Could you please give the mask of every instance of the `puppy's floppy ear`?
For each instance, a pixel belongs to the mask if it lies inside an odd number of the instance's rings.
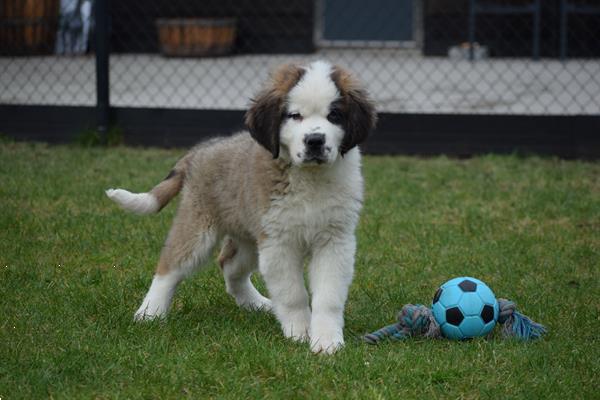
[[[274,159],[279,157],[279,132],[283,117],[282,112],[282,106],[283,100],[275,96],[271,91],[265,90],[252,100],[252,104],[245,116],[245,123],[252,137],[272,154]]]
[[[281,125],[285,117],[287,96],[290,90],[297,84],[304,74],[304,69],[292,64],[288,64],[281,67],[273,73],[267,87],[260,92],[252,101],[251,105],[245,116],[245,123],[252,137],[272,154],[274,158],[278,158],[280,147],[279,138]]]
[[[342,156],[351,149],[365,141],[375,127],[377,120],[377,115],[374,104],[366,91],[352,75],[340,67],[335,66],[332,71],[331,78],[339,90],[341,97],[339,101],[339,105],[344,115],[343,124],[345,131],[345,135],[340,146],[340,153]]]

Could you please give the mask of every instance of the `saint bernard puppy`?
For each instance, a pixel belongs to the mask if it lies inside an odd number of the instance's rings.
[[[363,198],[363,183],[358,145],[368,137],[376,122],[376,111],[365,90],[353,76],[341,68],[322,61],[316,61],[307,66],[285,65],[274,72],[265,88],[254,98],[244,118],[248,131],[224,138],[213,139],[196,146],[177,162],[166,178],[149,192],[137,194],[121,189],[109,189],[105,193],[124,209],[141,214],[156,213],[181,191],[182,195],[177,213],[163,249],[150,288],[135,316],[136,321],[166,316],[177,285],[198,267],[206,263],[214,246],[221,242],[219,261],[224,277],[226,289],[240,307],[273,311],[279,321],[285,336],[298,341],[309,341],[313,352],[333,353],[343,345],[344,307],[353,275],[356,246],[355,232]],[[259,294],[249,277],[258,268],[266,284],[271,299]],[[304,283],[304,261],[308,258],[310,299]]]

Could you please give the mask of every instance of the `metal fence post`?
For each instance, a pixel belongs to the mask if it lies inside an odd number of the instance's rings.
[[[540,53],[541,19],[541,0],[535,0],[534,5],[534,16],[533,39],[533,56],[534,60],[538,61],[540,57]]]
[[[469,52],[469,60],[472,61],[474,60],[474,50],[476,22],[476,9],[477,5],[475,0],[469,0],[468,23],[468,30]]]
[[[109,124],[109,113],[110,109],[109,98],[109,52],[108,11],[108,0],[96,0],[95,19],[96,45],[96,87],[97,101],[96,105],[97,113],[97,130],[104,141]]]
[[[567,4],[566,0],[561,0],[560,5],[560,57],[561,61],[565,61],[567,56],[567,33],[568,15]]]

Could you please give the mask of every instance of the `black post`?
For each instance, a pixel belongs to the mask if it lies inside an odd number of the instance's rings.
[[[566,61],[567,53],[567,47],[568,11],[567,4],[566,0],[561,0],[560,5],[560,55],[561,61]]]
[[[96,46],[96,82],[97,104],[97,128],[102,140],[106,140],[106,134],[109,124],[109,46],[108,17],[108,0],[95,0],[95,24]]]
[[[534,16],[533,39],[533,59],[537,61],[540,57],[540,46],[541,24],[540,25],[541,17],[541,0],[536,0],[534,3]]]
[[[470,0],[469,4],[468,27],[469,54],[469,58],[472,62],[475,58],[474,55],[475,34],[476,24],[476,9],[477,5],[475,0]]]

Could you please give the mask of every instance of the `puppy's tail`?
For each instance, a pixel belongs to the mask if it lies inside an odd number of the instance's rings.
[[[123,189],[109,189],[105,191],[106,195],[124,209],[137,214],[151,214],[159,212],[165,206],[179,193],[183,185],[186,169],[187,157],[183,157],[170,172],[166,178],[157,185],[151,191],[144,193],[133,193]]]

